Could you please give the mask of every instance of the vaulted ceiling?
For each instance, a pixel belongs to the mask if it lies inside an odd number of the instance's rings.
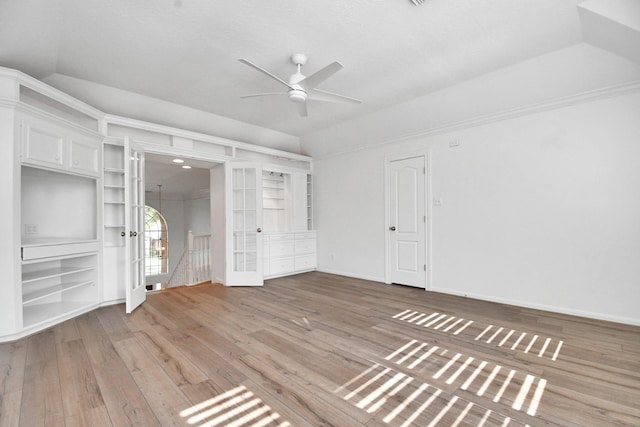
[[[604,87],[640,80],[640,25],[638,0],[430,0],[416,7],[410,0],[257,0],[235,1],[207,0],[0,0],[0,66],[15,68],[66,91],[108,113],[154,121],[144,103],[133,105],[132,98],[108,96],[104,93],[132,93],[144,100],[155,99],[209,113],[201,119],[220,117],[212,133],[260,144],[269,139],[271,146],[316,155],[392,140],[450,123]],[[302,73],[310,74],[337,60],[345,67],[318,87],[362,100],[362,105],[309,102],[309,117],[300,117],[287,98],[240,98],[243,94],[278,91],[283,87],[237,60],[245,58],[285,80],[295,71],[289,55],[300,52],[309,56]],[[203,130],[183,117],[168,124]],[[254,130],[249,135],[237,130],[240,123]]]

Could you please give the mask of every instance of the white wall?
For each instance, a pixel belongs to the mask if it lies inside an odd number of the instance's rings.
[[[184,200],[184,211],[185,229],[193,232],[194,236],[201,235],[207,235],[211,234],[210,213],[210,198],[208,196],[192,199]]]
[[[442,199],[442,206],[431,207],[431,290],[636,324],[640,324],[640,151],[640,93],[635,93],[495,122],[471,128],[322,159],[315,160],[315,208],[320,270],[384,281],[384,157],[405,152],[430,151],[432,198]],[[460,146],[448,147],[451,140],[459,140]]]

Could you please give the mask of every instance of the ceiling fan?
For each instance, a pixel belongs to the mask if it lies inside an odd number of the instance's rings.
[[[308,100],[343,103],[356,104],[362,104],[359,100],[319,89],[315,87],[344,67],[338,62],[334,62],[309,76],[304,76],[301,72],[301,68],[307,61],[307,55],[298,53],[291,56],[291,62],[297,66],[297,72],[291,75],[288,82],[283,80],[266,70],[256,65],[245,59],[239,59],[239,61],[259,71],[285,86],[287,90],[282,92],[264,93],[253,94],[241,96],[241,98],[245,98],[261,96],[279,96],[286,95],[297,106],[300,116],[306,117],[308,115],[306,101]]]

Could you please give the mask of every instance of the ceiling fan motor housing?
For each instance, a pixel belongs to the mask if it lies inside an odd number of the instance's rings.
[[[301,103],[305,102],[307,98],[307,94],[304,90],[300,89],[292,89],[288,91],[288,96],[291,101],[297,103]]]

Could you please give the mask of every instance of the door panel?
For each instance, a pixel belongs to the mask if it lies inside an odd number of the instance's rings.
[[[388,204],[389,214],[388,264],[390,282],[425,288],[426,286],[426,245],[425,188],[425,162],[424,157],[416,157],[389,162],[388,186],[389,190]]]
[[[127,276],[126,291],[126,313],[130,313],[146,300],[146,287],[144,263],[144,208],[145,204],[144,195],[144,151],[126,137],[125,142],[125,154],[129,160],[128,166],[125,170],[125,202],[127,234],[126,239],[126,252],[128,256],[126,278]]]
[[[263,286],[263,265],[261,224],[262,212],[262,171],[258,165],[246,163],[225,164],[227,204],[230,208],[227,212],[228,223],[227,232],[227,260],[226,285],[231,286]]]

